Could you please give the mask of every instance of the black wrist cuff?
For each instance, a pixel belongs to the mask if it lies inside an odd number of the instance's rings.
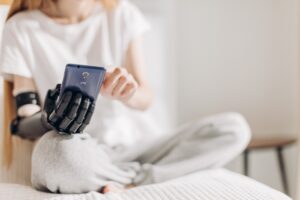
[[[15,97],[16,101],[16,105],[17,109],[18,109],[23,106],[29,104],[39,105],[40,107],[40,102],[38,93],[34,92],[24,92],[19,94]]]
[[[19,121],[20,123],[21,117],[16,117],[12,122],[11,120],[10,128],[11,132],[13,135],[17,135],[18,131]]]

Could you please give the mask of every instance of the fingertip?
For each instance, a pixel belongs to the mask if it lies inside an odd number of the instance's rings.
[[[124,82],[126,82],[127,78],[125,75],[121,75],[119,78],[119,81],[123,83]]]
[[[57,84],[56,86],[52,91],[56,92],[54,93],[59,93],[61,89],[61,84]]]
[[[110,76],[113,72],[109,71],[111,72],[106,72],[104,82],[106,78]]]
[[[116,66],[115,71],[120,72],[122,71],[122,68],[121,67],[117,67]]]
[[[75,101],[79,101],[82,97],[82,93],[78,92],[77,94],[76,92]]]

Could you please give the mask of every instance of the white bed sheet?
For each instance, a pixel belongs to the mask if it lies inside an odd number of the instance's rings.
[[[230,200],[291,200],[290,198],[280,192],[244,176],[222,169],[216,169],[195,173],[187,176],[163,183],[159,184],[144,186],[128,190],[123,192],[104,195],[95,192],[79,195],[62,195],[39,192],[29,187],[25,186],[10,184],[0,184],[0,199],[15,200],[74,200],[72,199],[81,200],[172,200]]]

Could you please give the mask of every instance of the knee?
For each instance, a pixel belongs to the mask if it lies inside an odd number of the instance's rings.
[[[229,113],[227,113],[223,114],[224,120],[226,121],[227,125],[229,128],[233,138],[233,142],[235,146],[241,150],[244,150],[247,146],[250,141],[251,137],[251,131],[249,126],[245,118],[241,114],[233,112]]]
[[[101,183],[96,179],[94,171],[91,167],[92,163],[86,160],[90,157],[85,154],[85,147],[83,147],[82,138],[79,136],[73,137],[61,136],[54,131],[50,131],[43,136],[37,143],[32,154],[32,169],[31,180],[34,187],[41,190],[47,190],[52,192],[69,193],[80,193],[97,190],[101,187]]]

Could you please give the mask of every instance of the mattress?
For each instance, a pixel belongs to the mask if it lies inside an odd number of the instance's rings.
[[[112,193],[104,195],[94,192],[78,195],[71,195],[53,194],[37,191],[27,186],[0,183],[0,199],[25,200],[96,200],[174,200],[225,200],[290,200],[292,199],[280,192],[249,178],[223,169],[215,169],[191,174],[186,176],[163,183],[137,187],[135,188],[116,193]]]

